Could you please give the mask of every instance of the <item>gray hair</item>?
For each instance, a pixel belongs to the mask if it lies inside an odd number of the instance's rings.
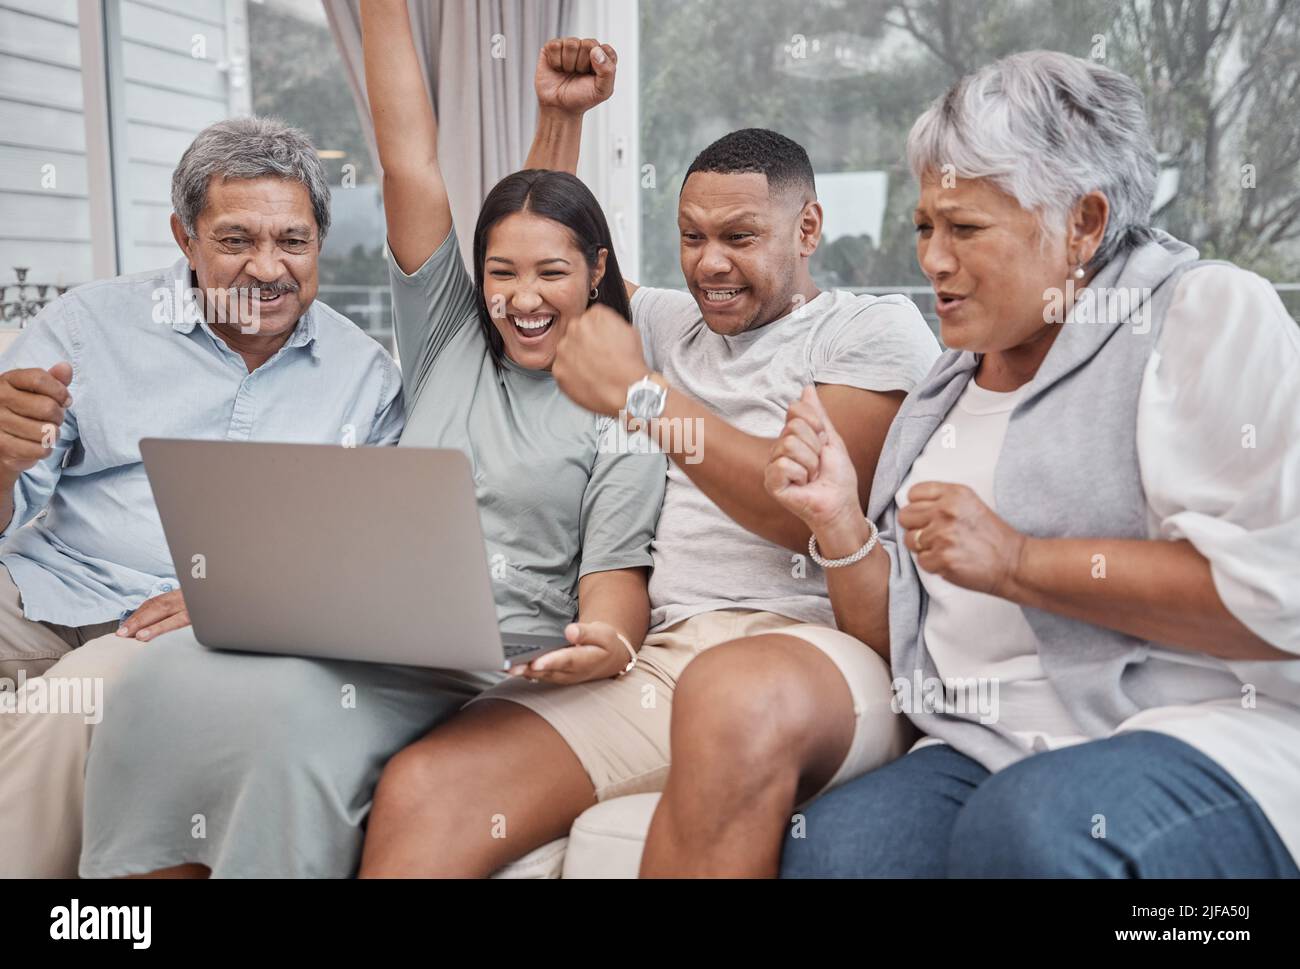
[[[1157,160],[1147,124],[1141,92],[1133,80],[1095,62],[1053,51],[1031,51],[1005,57],[963,78],[925,111],[912,128],[907,141],[907,159],[916,179],[951,164],[960,178],[986,178],[1025,208],[1039,214],[1040,224],[1064,225],[1066,214],[1081,197],[1095,190],[1105,195],[1111,208],[1101,244],[1088,264],[1089,269],[1101,266],[1121,252],[1152,237],[1149,220],[1157,176]]]
[[[208,187],[213,175],[228,179],[252,179],[273,176],[301,182],[308,190],[321,241],[326,236],[330,222],[330,192],[327,179],[316,150],[304,132],[277,119],[261,117],[242,117],[220,121],[202,130],[184,153],[173,175],[171,194],[173,208],[189,237],[195,237],[197,218],[206,206]]]

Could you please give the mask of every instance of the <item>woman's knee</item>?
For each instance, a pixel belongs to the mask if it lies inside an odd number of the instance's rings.
[[[442,745],[430,742],[431,738],[426,738],[400,750],[387,761],[382,770],[374,796],[375,814],[385,816],[394,812],[402,814],[430,806],[433,800],[431,795],[445,785],[445,778],[450,772],[445,751]]]
[[[906,772],[886,767],[868,773],[825,794],[797,812],[784,840],[781,868],[782,878],[905,876],[939,874],[932,847],[947,835],[927,817],[925,841],[917,841],[915,823],[918,804],[926,800]]]
[[[860,835],[864,826],[873,826],[873,819],[858,808],[864,795],[856,785],[869,783],[865,776],[817,799],[795,814],[784,839],[780,873],[782,878],[818,878],[839,874],[850,875],[860,867],[861,859],[855,859],[847,849]]]
[[[92,675],[106,675],[111,682],[111,695],[106,700],[106,708],[134,722],[150,722],[174,709],[179,716],[192,711],[212,690],[212,679],[198,666],[207,652],[194,638],[190,628],[170,632],[147,644],[111,634],[88,642],[74,651],[60,665],[60,669],[86,670]]]
[[[501,772],[498,762],[486,755],[496,738],[509,743],[511,720],[519,711],[510,703],[477,704],[393,754],[383,766],[374,797],[376,815],[389,818],[417,813],[425,815],[460,810],[478,810],[469,806],[477,790],[493,788]]]
[[[47,671],[48,677],[75,678],[92,678],[115,684],[119,681],[128,665],[142,655],[147,647],[135,639],[110,633],[87,642],[72,650]]]
[[[1088,771],[1071,769],[1060,757],[1047,753],[1029,757],[996,773],[980,784],[957,816],[949,847],[948,874],[952,877],[1103,877],[1116,874],[1121,863],[1106,841],[1106,800],[1098,791],[1097,778]]]

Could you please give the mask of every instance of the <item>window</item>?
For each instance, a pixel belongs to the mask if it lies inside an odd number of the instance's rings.
[[[320,299],[349,317],[392,351],[389,289],[382,254],[384,227],[379,188],[344,71],[318,0],[102,0],[102,17],[83,19],[78,13],[96,6],[71,0],[0,0],[0,272],[0,324],[13,324],[58,290],[102,276],[148,270],[174,261],[179,255],[169,227],[171,173],[198,131],[221,118],[252,113],[275,115],[305,130],[319,150],[332,186],[332,226],[320,259]],[[18,289],[14,267],[26,269],[28,286]]]
[[[252,106],[254,114],[276,116],[304,130],[317,147],[332,185],[331,226],[320,259],[320,299],[374,336],[392,352],[391,301],[384,253],[385,229],[379,181],[366,142],[342,61],[331,36],[320,0],[267,0],[249,5]]]
[[[182,152],[202,126],[248,109],[242,55],[248,37],[243,15],[248,0],[104,0],[99,4],[65,0],[0,0],[0,162],[0,205],[0,286],[6,323],[15,324],[37,302],[51,298],[57,290],[116,273],[149,269],[174,261],[179,255],[169,229],[171,173]],[[27,269],[28,287],[12,287],[15,266]]]
[[[655,176],[641,196],[641,282],[680,288],[675,204],[685,171],[696,152],[727,131],[748,126],[775,128],[808,149],[826,214],[825,236],[811,267],[819,286],[908,292],[928,312],[931,292],[916,263],[911,212],[917,193],[902,158],[907,131],[924,107],[964,73],[1017,49],[1050,48],[1096,58],[1136,79],[1146,92],[1149,116],[1163,168],[1154,216],[1156,224],[1198,247],[1206,258],[1225,258],[1273,279],[1293,315],[1300,310],[1300,131],[1291,121],[1300,113],[1300,11],[1292,5],[1211,0],[1073,0],[1010,0],[976,3],[961,0],[809,0],[640,0],[640,155]]]
[[[1300,314],[1300,126],[1300,5],[1259,0],[804,0],[574,0],[574,33],[611,40],[619,48],[621,77],[614,101],[588,119],[580,172],[604,206],[628,278],[653,285],[680,286],[675,202],[686,169],[697,151],[728,130],[751,125],[782,130],[809,149],[826,213],[825,236],[811,267],[820,285],[908,293],[928,312],[931,293],[916,264],[910,212],[917,194],[901,158],[907,130],[925,105],[963,73],[1011,51],[1045,47],[1097,58],[1135,78],[1143,88],[1162,166],[1154,222],[1199,247],[1204,257],[1232,260],[1273,280],[1293,315]],[[351,94],[319,0],[0,0],[0,288],[0,305],[12,323],[16,266],[47,293],[94,278],[153,267],[176,258],[168,227],[170,173],[194,134],[217,118],[252,112],[277,115],[306,130],[320,150],[333,186],[333,226],[322,253],[320,297],[392,349],[380,189]]]
[[[118,272],[143,272],[172,262],[180,255],[170,228],[170,185],[172,173],[185,149],[203,128],[226,117],[249,112],[246,68],[247,33],[242,0],[112,0],[105,4],[106,42],[111,46],[107,63],[107,96],[112,127],[111,138]]]

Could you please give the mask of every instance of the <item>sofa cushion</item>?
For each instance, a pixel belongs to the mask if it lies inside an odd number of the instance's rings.
[[[562,838],[548,843],[496,871],[491,877],[506,879],[560,879],[568,839]]]
[[[616,797],[594,805],[577,818],[571,829],[563,864],[563,878],[634,878],[638,876],[644,843],[660,794],[656,792]]]

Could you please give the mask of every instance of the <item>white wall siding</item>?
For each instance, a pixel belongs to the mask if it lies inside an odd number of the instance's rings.
[[[119,87],[111,92],[118,271],[133,272],[168,263],[178,254],[169,230],[171,172],[196,133],[211,122],[248,110],[248,87],[231,87],[230,58],[241,56],[247,78],[247,0],[105,0],[118,31],[106,38]],[[13,266],[28,266],[30,280],[69,285],[93,279],[87,141],[77,0],[0,0],[0,286],[14,282]]]
[[[90,278],[91,256],[79,35],[75,0],[0,0],[0,286],[14,282],[13,266],[29,267],[29,281],[69,284]]]

